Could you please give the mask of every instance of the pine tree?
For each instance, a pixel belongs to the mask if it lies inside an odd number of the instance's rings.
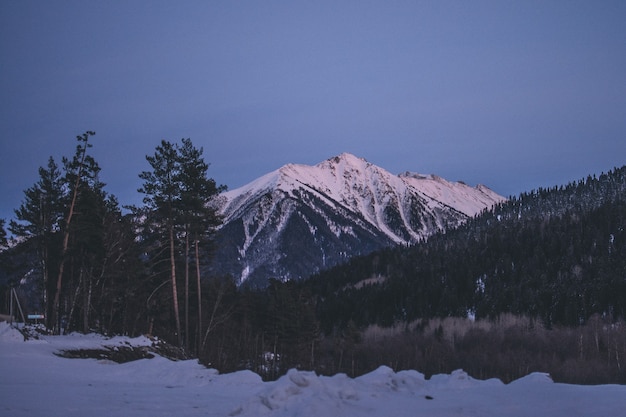
[[[189,324],[190,288],[189,284],[191,249],[193,245],[195,263],[198,319],[196,341],[198,345],[202,328],[202,299],[200,269],[200,247],[209,241],[213,232],[220,222],[215,209],[210,203],[212,198],[224,188],[218,187],[213,179],[207,177],[208,165],[202,158],[203,150],[195,147],[190,139],[182,139],[181,145],[171,143],[163,140],[153,156],[146,157],[153,171],[143,171],[139,177],[145,181],[139,192],[145,194],[144,200],[147,222],[151,229],[148,234],[164,236],[169,246],[169,267],[172,290],[174,316],[177,336],[179,345],[189,348],[190,328]],[[184,263],[184,330],[181,325],[176,268],[179,238],[183,239],[182,248]]]
[[[5,228],[5,219],[0,219],[0,248],[2,248],[6,247],[7,243],[7,234]]]
[[[58,332],[61,330],[60,299],[62,289],[64,269],[66,257],[69,245],[70,227],[74,214],[77,199],[79,194],[81,182],[90,177],[96,176],[99,169],[93,158],[87,154],[87,149],[92,146],[88,141],[90,136],[95,135],[95,132],[87,131],[82,135],[77,137],[78,143],[75,154],[72,160],[65,158],[63,160],[66,173],[66,182],[72,187],[71,198],[63,229],[63,242],[61,250],[60,261],[53,307],[53,313],[52,322]]]
[[[195,148],[190,139],[182,139],[182,145],[178,147],[180,168],[181,199],[179,209],[185,229],[185,345],[189,348],[189,277],[190,237],[193,241],[196,282],[198,319],[196,337],[196,343],[198,350],[200,345],[200,336],[203,332],[202,317],[202,292],[200,268],[200,244],[209,242],[216,227],[220,224],[221,220],[217,214],[215,208],[210,204],[212,198],[225,189],[224,185],[219,187],[212,178],[208,178],[207,173],[209,165],[202,158],[203,148]]]
[[[115,196],[108,195],[105,203],[104,216],[102,220],[102,255],[100,268],[95,279],[94,287],[97,291],[93,304],[93,309],[103,332],[115,334],[136,334],[135,324],[138,317],[142,316],[145,311],[146,287],[144,283],[146,277],[141,259],[141,246],[137,244],[134,219],[133,215],[124,215]]]
[[[102,189],[103,184],[96,180],[91,184],[82,181],[79,190],[79,196],[76,202],[76,213],[70,229],[70,245],[68,249],[66,262],[72,266],[67,272],[67,279],[73,280],[69,286],[74,290],[69,292],[71,309],[69,314],[70,326],[75,326],[85,332],[89,331],[93,308],[94,290],[96,283],[96,277],[100,276],[104,267],[103,261],[104,257],[104,242],[105,226],[104,221],[107,209],[106,194]]]
[[[138,191],[145,194],[143,201],[146,206],[147,224],[151,226],[156,233],[164,233],[169,249],[169,272],[172,292],[174,317],[176,333],[179,346],[182,346],[181,324],[178,297],[176,269],[176,235],[179,216],[176,209],[180,205],[181,193],[181,188],[179,180],[179,167],[177,151],[175,145],[162,139],[161,145],[157,146],[154,156],[145,156],[153,171],[144,171],[138,176],[144,181],[143,185]]]
[[[54,294],[54,283],[50,278],[57,270],[59,262],[59,250],[60,246],[59,233],[63,217],[64,203],[66,199],[61,172],[51,156],[46,167],[39,167],[39,180],[31,187],[24,191],[24,200],[18,209],[14,210],[16,220],[11,220],[9,229],[13,235],[20,238],[37,240],[38,254],[38,261],[41,267],[42,285],[42,303],[45,312],[47,327],[51,328],[53,324],[51,317],[53,312],[51,301]]]

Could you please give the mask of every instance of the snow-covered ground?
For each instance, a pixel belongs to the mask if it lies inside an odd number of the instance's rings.
[[[553,383],[548,375],[535,373],[507,385],[497,380],[478,381],[459,370],[449,375],[437,375],[428,380],[416,371],[395,372],[385,367],[353,380],[344,375],[323,377],[307,372],[293,370],[275,382],[262,382],[259,376],[247,371],[221,375],[192,361],[171,361],[160,356],[121,364],[95,359],[67,359],[53,354],[64,349],[90,349],[105,346],[142,346],[152,343],[148,338],[105,338],[95,335],[44,336],[39,340],[23,341],[22,335],[6,323],[0,323],[0,416],[29,417],[179,416],[429,416],[588,416],[617,417],[626,415],[626,385],[581,386]]]

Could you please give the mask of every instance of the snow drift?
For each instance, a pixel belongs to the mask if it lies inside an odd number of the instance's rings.
[[[484,381],[473,379],[460,369],[449,375],[436,375],[427,380],[417,371],[396,372],[384,366],[366,375],[353,379],[342,374],[329,377],[319,376],[311,372],[292,370],[276,381],[263,383],[259,376],[248,371],[222,375],[193,361],[172,361],[159,356],[121,364],[105,360],[63,358],[56,355],[60,350],[125,346],[145,346],[154,342],[147,338],[106,338],[96,335],[41,336],[38,340],[24,341],[24,337],[6,323],[0,323],[0,415],[13,416],[77,417],[124,416],[140,417],[171,416],[408,416],[569,416],[626,416],[626,386],[613,385],[595,386],[580,386],[554,383],[547,374],[535,373],[506,385],[495,379]]]

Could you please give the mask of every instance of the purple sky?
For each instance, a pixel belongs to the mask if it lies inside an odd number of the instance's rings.
[[[184,137],[203,147],[212,178],[233,189],[289,162],[312,164],[347,151],[396,173],[408,170],[476,184],[483,183],[506,197],[539,187],[556,185],[626,164],[626,1],[286,1],[19,1],[0,1],[0,218],[11,219],[27,188],[37,180],[37,170],[51,156],[73,155],[76,135],[95,130],[93,153],[102,169],[106,190],[119,198],[121,204],[139,204],[139,173],[148,168],[145,158],[163,138],[175,142]]]

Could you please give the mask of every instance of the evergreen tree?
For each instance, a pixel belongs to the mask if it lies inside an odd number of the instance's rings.
[[[93,131],[77,137],[78,143],[73,159],[63,158],[63,173],[59,170],[53,158],[49,159],[47,168],[39,168],[40,179],[35,185],[25,191],[25,198],[19,209],[15,210],[16,218],[9,226],[12,233],[30,243],[22,248],[27,251],[29,247],[37,247],[37,256],[40,266],[42,287],[41,292],[48,327],[60,332],[62,319],[66,330],[78,329],[88,331],[96,319],[100,322],[102,298],[95,295],[104,293],[105,283],[104,277],[110,266],[121,261],[131,264],[130,258],[117,257],[115,261],[107,254],[107,231],[115,226],[106,220],[117,221],[108,213],[119,213],[116,200],[104,191],[104,185],[99,179],[100,166],[86,151],[92,145],[87,142]],[[57,280],[50,279],[56,274]]]
[[[63,241],[61,249],[60,262],[54,298],[52,323],[56,330],[60,332],[61,328],[61,320],[60,301],[63,283],[63,277],[66,258],[69,246],[70,228],[76,207],[76,203],[81,187],[81,182],[96,178],[99,168],[92,157],[87,154],[87,149],[92,146],[88,141],[90,136],[95,135],[95,132],[87,131],[82,136],[77,136],[78,143],[73,159],[63,158],[65,170],[65,179],[68,185],[72,188],[68,210],[62,230],[63,232]]]
[[[178,147],[180,169],[179,178],[181,186],[181,195],[179,209],[184,225],[185,239],[185,345],[189,347],[189,274],[190,238],[193,242],[197,298],[197,319],[196,346],[199,350],[200,342],[200,336],[203,332],[202,317],[202,290],[200,268],[200,248],[201,244],[210,242],[215,229],[221,222],[215,208],[211,203],[211,199],[224,190],[224,186],[218,187],[212,178],[208,178],[207,173],[209,165],[202,158],[203,148],[195,148],[190,139],[182,139],[182,145]]]
[[[7,234],[5,228],[5,219],[0,218],[0,249],[6,247],[7,243]]]
[[[10,228],[11,232],[17,236],[28,238],[33,237],[47,235],[59,230],[61,221],[63,217],[63,206],[64,200],[63,179],[60,171],[52,156],[48,161],[47,168],[39,167],[39,181],[31,187],[24,191],[25,198],[19,208],[14,210],[17,220],[11,222]]]
[[[63,179],[60,170],[52,157],[50,157],[46,168],[39,167],[39,180],[31,187],[24,191],[24,200],[18,209],[14,210],[16,220],[11,220],[9,229],[14,236],[26,239],[33,239],[37,240],[39,269],[41,273],[42,304],[45,312],[47,327],[51,328],[53,324],[51,320],[52,312],[52,305],[51,301],[54,295],[54,282],[49,278],[58,271],[60,246],[59,232],[63,218],[64,206],[66,198]]]
[[[136,243],[136,226],[133,216],[123,214],[115,197],[108,195],[105,205],[104,216],[102,220],[103,226],[101,267],[97,276],[94,287],[97,291],[94,303],[94,310],[102,331],[115,334],[130,334],[145,333],[145,328],[139,329],[138,319],[145,316],[145,300],[148,296],[147,289],[145,283],[146,275],[140,259],[141,255],[141,246]]]
[[[220,224],[220,219],[210,200],[225,188],[216,186],[215,181],[207,176],[208,165],[202,158],[203,149],[195,147],[190,139],[182,139],[180,146],[163,140],[156,150],[155,155],[146,157],[153,171],[143,171],[139,177],[145,181],[139,192],[144,194],[146,225],[149,229],[146,238],[153,243],[153,261],[158,258],[158,248],[163,246],[163,240],[167,241],[169,249],[169,268],[172,291],[174,317],[178,342],[189,349],[190,327],[189,309],[190,305],[190,287],[189,283],[191,251],[193,246],[195,266],[198,320],[196,327],[196,346],[200,343],[200,335],[203,331],[202,320],[202,298],[200,269],[201,247],[210,241],[215,228]],[[182,251],[184,263],[184,330],[181,325],[176,267],[179,251]]]
[[[70,267],[67,271],[64,278],[68,283],[70,290],[65,293],[68,294],[70,309],[68,315],[68,325],[70,329],[78,328],[85,332],[89,332],[93,307],[94,289],[97,277],[101,275],[103,270],[105,222],[107,208],[106,195],[102,188],[103,184],[94,178],[91,185],[86,181],[81,182],[76,203],[75,217],[70,227],[70,242],[66,256],[66,262]]]
[[[144,181],[143,185],[138,191],[145,194],[143,201],[146,207],[146,223],[151,228],[153,232],[165,238],[166,242],[156,241],[157,247],[166,245],[169,249],[169,276],[172,292],[172,298],[176,336],[179,346],[182,346],[182,336],[176,272],[176,235],[180,217],[177,211],[181,198],[181,185],[179,179],[180,170],[178,154],[175,145],[162,139],[161,144],[156,148],[155,155],[145,157],[153,171],[144,171],[138,176]]]

